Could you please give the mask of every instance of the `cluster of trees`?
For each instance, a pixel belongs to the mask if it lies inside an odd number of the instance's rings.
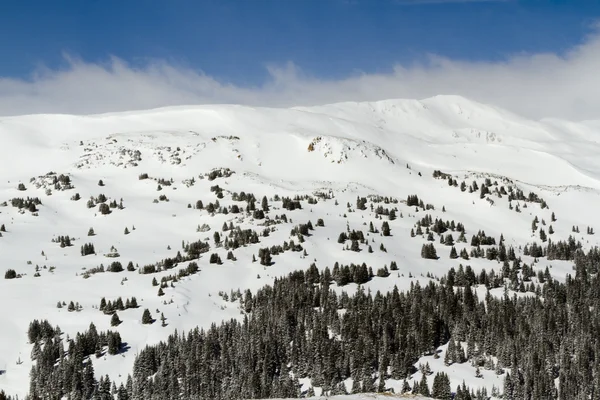
[[[524,254],[534,257],[546,257],[550,260],[573,260],[575,257],[577,252],[581,250],[582,246],[581,242],[576,241],[574,237],[570,235],[566,241],[557,241],[555,242],[549,239],[547,246],[541,246],[534,242],[530,245],[526,245],[523,250]],[[594,249],[590,250],[594,252]]]
[[[356,241],[362,243],[366,242],[365,241],[365,237],[362,231],[358,230],[359,231],[354,230],[346,232],[341,232],[338,238],[337,242],[340,244],[344,244],[346,240]]]
[[[282,207],[290,211],[293,211],[297,209],[302,209],[301,203],[299,198],[293,199],[293,200],[288,197],[283,197],[282,200]]]
[[[14,279],[18,277],[18,276],[17,272],[13,269],[9,269],[7,270],[6,270],[4,278],[7,279]]]
[[[33,213],[38,211],[37,206],[42,204],[41,200],[37,197],[32,198],[28,197],[26,199],[20,198],[14,198],[10,200],[11,206],[21,209],[26,209]]]
[[[81,255],[84,256],[94,254],[96,254],[95,250],[94,245],[93,243],[86,243],[81,246]]]
[[[487,245],[485,246],[495,245],[496,241],[494,237],[490,236],[486,236],[485,231],[481,230],[479,230],[477,234],[472,236],[471,241],[471,246],[480,246]]]
[[[143,349],[136,358],[132,374],[123,390],[122,399],[165,399],[175,395],[187,398],[236,399],[299,396],[299,384],[287,373],[293,371],[296,377],[310,377],[313,385],[323,387],[327,393],[344,393],[343,379],[353,378],[352,392],[385,390],[385,379],[406,379],[404,390],[421,393],[424,389],[422,382],[408,382],[416,370],[413,365],[423,355],[432,355],[440,345],[450,342],[446,363],[470,362],[476,367],[494,370],[505,377],[504,398],[593,398],[600,390],[600,341],[593,339],[600,336],[600,314],[594,311],[600,307],[600,275],[590,272],[590,266],[598,264],[599,249],[586,253],[578,252],[575,262],[575,276],[568,275],[565,284],[554,280],[547,274],[543,285],[537,285],[538,296],[528,297],[486,295],[482,300],[471,287],[490,277],[476,274],[469,268],[450,273],[437,284],[432,282],[423,287],[416,283],[407,292],[369,293],[360,288],[353,296],[329,290],[334,276],[327,268],[321,273],[314,264],[306,271],[295,272],[258,291],[254,296],[248,290],[241,301],[242,309],[248,313],[242,321],[232,320],[206,330],[196,329],[185,334],[175,333],[167,341]],[[44,398],[75,393],[85,386],[92,392],[104,385],[92,379],[84,385],[84,370],[92,366],[71,349],[61,357],[58,350],[51,354],[47,347],[54,349],[56,330],[47,323],[38,323],[29,332],[32,342],[46,341],[46,345],[33,353],[39,361],[40,354],[49,353],[45,362],[37,362],[32,373],[32,395]],[[448,378],[439,372],[434,379],[434,396],[447,399]],[[475,393],[462,386],[455,391],[461,399],[475,397]],[[94,343],[81,350],[80,354],[92,354],[98,346]],[[145,311],[143,320],[152,322],[150,313]],[[70,379],[57,379],[68,370]],[[71,398],[84,398],[84,393]],[[466,346],[464,352],[458,342]]]
[[[86,204],[87,208],[92,208],[97,205],[99,206],[98,211],[103,215],[107,215],[111,213],[111,209],[120,209],[120,210],[124,209],[123,201],[121,198],[119,204],[115,199],[107,203],[108,199],[103,193],[100,193],[95,199],[92,195]]]
[[[92,362],[89,357],[93,354],[97,357],[101,357],[105,351],[111,355],[118,354],[124,347],[119,333],[111,331],[98,332],[94,324],[90,324],[89,328],[86,332],[77,334],[75,338],[63,339],[60,327],[53,328],[47,321],[33,321],[28,332],[29,339],[34,344],[31,355],[35,363],[30,372],[30,398],[62,398],[66,395],[73,399],[81,399],[98,398],[101,388],[95,378]],[[110,390],[110,379],[108,386]],[[107,399],[111,397],[102,397]],[[110,391],[106,394],[110,395]]]
[[[459,222],[456,224],[454,220],[450,221],[446,221],[436,218],[434,221],[430,214],[426,214],[426,215],[416,222],[416,234],[420,235],[424,234],[422,228],[426,228],[425,233],[429,233],[430,230],[438,234],[442,234],[448,231],[448,230],[461,232],[463,235],[465,231],[465,228],[463,224]],[[413,235],[411,229],[411,236],[415,236]]]
[[[117,261],[114,261],[110,263],[106,270],[109,272],[111,272],[116,273],[121,272],[124,270],[122,265],[121,262]]]
[[[240,247],[252,244],[256,244],[260,242],[258,233],[251,229],[242,229],[238,226],[234,228],[230,227],[229,232],[227,236],[223,238],[223,247],[226,249],[236,249]]]
[[[50,241],[52,241],[54,243],[60,243],[60,246],[61,248],[68,247],[72,246],[71,240],[75,240],[73,239],[71,239],[68,235],[60,235]]]
[[[190,262],[186,267],[181,269],[174,275],[169,275],[161,277],[161,289],[167,287],[169,282],[171,282],[171,285],[176,282],[180,279],[194,274],[198,272],[199,270],[198,264],[195,262]],[[152,286],[158,286],[159,284],[155,277],[154,277],[152,281]]]
[[[67,190],[72,189],[75,187],[72,183],[69,175],[62,174],[58,175],[58,177],[55,173],[52,178],[52,183],[54,186],[55,190]]]
[[[513,190],[512,185],[509,189],[509,195],[508,200],[513,201],[517,200],[519,201],[539,203],[542,209],[547,208],[546,202],[535,193],[531,191],[526,197],[521,189],[517,189]]]
[[[209,259],[209,263],[212,264],[216,264],[221,265],[222,263],[222,261],[218,253],[212,253]]]
[[[215,169],[210,172],[205,174],[210,182],[218,178],[225,178],[229,177],[236,172],[228,168],[217,168],[219,169]]]
[[[67,302],[59,302],[61,301],[57,302],[57,308],[61,309],[62,308],[66,306],[68,312],[80,311],[84,308],[77,302],[70,301],[67,306]]]
[[[433,244],[434,243],[426,243],[428,244],[423,244],[421,251],[421,257],[427,259],[438,259],[437,252]]]
[[[100,301],[99,308],[104,314],[111,315],[117,311],[121,311],[132,308],[138,308],[138,305],[136,297],[132,297],[130,300],[128,297],[124,303],[123,300],[120,296],[113,302],[109,300],[108,302],[103,296]]]

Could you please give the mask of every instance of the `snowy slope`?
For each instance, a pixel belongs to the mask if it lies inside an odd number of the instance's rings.
[[[315,262],[321,269],[337,261],[344,264],[366,262],[375,270],[396,261],[400,270],[386,278],[376,278],[364,286],[374,290],[407,289],[413,281],[428,282],[427,273],[439,277],[460,263],[498,271],[501,265],[484,259],[450,260],[448,247],[436,243],[440,260],[426,260],[419,257],[425,237],[410,238],[410,231],[424,214],[401,202],[414,193],[435,207],[429,214],[465,224],[468,239],[480,229],[497,238],[503,233],[508,245],[522,246],[540,238],[530,228],[535,215],[549,223],[552,211],[557,215],[554,238],[566,240],[575,224],[582,229],[577,236],[587,247],[599,243],[595,236],[585,234],[585,226],[600,227],[600,214],[590,214],[600,194],[600,124],[593,122],[531,121],[505,111],[455,96],[440,96],[424,100],[392,100],[370,103],[344,103],[309,108],[273,109],[223,105],[169,108],[137,112],[86,116],[32,115],[0,119],[0,203],[7,201],[7,207],[0,207],[0,223],[7,227],[0,238],[1,273],[12,267],[23,278],[0,281],[0,292],[5,305],[0,310],[0,389],[23,396],[27,392],[31,347],[25,334],[31,319],[47,319],[70,335],[86,329],[92,321],[101,330],[110,329],[110,318],[97,309],[100,299],[137,298],[141,308],[119,312],[123,323],[117,328],[130,348],[126,353],[94,360],[97,373],[125,379],[137,352],[147,344],[159,342],[175,330],[186,330],[241,315],[237,305],[219,297],[219,291],[258,289],[277,277]],[[240,214],[214,214],[188,207],[201,199],[205,205],[217,199],[210,188],[216,184],[225,191],[220,205],[234,204],[230,194],[242,191],[268,197],[273,215],[285,213],[294,221],[278,225],[260,244],[234,250],[237,261],[226,260],[227,250],[213,246],[213,234],[226,222],[263,232],[262,222]],[[159,298],[151,280],[173,273],[169,270],[148,276],[137,272],[101,273],[83,279],[84,271],[115,260],[105,256],[114,246],[124,267],[130,261],[141,266],[174,256],[183,243],[208,238],[212,250],[197,261],[201,271],[170,288]],[[336,239],[348,227],[368,231],[369,220],[379,229],[382,223],[370,210],[356,211],[356,197],[372,195],[390,196],[399,199],[397,220],[389,221],[393,236],[371,235],[374,253],[345,251]],[[508,199],[489,196],[492,203],[431,176],[438,169],[468,184],[488,177],[501,184],[537,194],[547,202],[549,209],[532,202],[518,213],[508,208]],[[309,254],[289,252],[274,257],[275,264],[267,268],[251,261],[259,248],[290,241],[289,231],[299,223],[315,222],[319,217],[326,223],[302,244]],[[503,377],[484,370],[485,379],[476,379],[471,365],[445,367],[440,360],[426,359],[434,371],[445,370],[455,387],[464,380],[471,386],[501,386]],[[331,193],[336,197],[289,213],[273,196],[312,195],[316,192]],[[123,201],[124,209],[113,209],[111,215],[100,215],[98,207],[86,208],[87,199],[102,193],[111,200]],[[37,215],[11,206],[11,198],[40,197]],[[142,309],[149,308],[156,319],[163,312],[169,326],[140,324]],[[74,189],[55,190],[50,171],[70,176]],[[556,278],[563,279],[571,269],[569,262],[544,262]],[[235,171],[231,176],[208,181],[205,175],[218,167]],[[58,301],[77,302],[84,308],[78,313],[55,307]],[[61,234],[74,238],[72,247],[62,248],[51,240]],[[98,254],[81,257],[80,245],[92,242]],[[209,264],[208,254],[218,252],[224,265]],[[158,179],[173,181],[158,191]],[[201,224],[209,224],[210,232],[196,232]],[[357,286],[352,284],[338,290],[354,291]],[[457,250],[470,247],[468,243],[457,245]],[[160,195],[166,195],[169,201],[157,201]],[[91,226],[97,235],[86,236]],[[26,191],[18,190],[18,183],[24,183]],[[77,192],[82,200],[69,200]],[[150,179],[137,178],[146,172]],[[378,250],[383,243],[388,252]],[[40,277],[34,277],[38,265]]]
[[[307,399],[322,400],[328,399],[331,400],[375,400],[398,399],[426,400],[428,398],[420,396],[406,395],[388,395],[366,394],[362,394],[358,395],[344,395],[321,397],[312,397]],[[278,400],[277,398],[273,400]]]

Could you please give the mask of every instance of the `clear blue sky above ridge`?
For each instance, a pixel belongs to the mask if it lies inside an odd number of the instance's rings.
[[[258,85],[267,78],[266,66],[293,62],[305,73],[318,78],[337,79],[360,72],[371,73],[387,72],[397,64],[409,65],[422,60],[429,53],[471,61],[498,61],[516,53],[547,52],[560,53],[580,43],[600,14],[600,2],[549,1],[403,0],[202,0],[145,1],[89,0],[74,1],[60,0],[25,0],[0,2],[0,51],[0,77],[26,78],[39,66],[58,68],[65,63],[65,53],[93,63],[103,63],[111,56],[116,56],[135,66],[154,60],[164,60],[203,72],[222,81],[244,86]]]

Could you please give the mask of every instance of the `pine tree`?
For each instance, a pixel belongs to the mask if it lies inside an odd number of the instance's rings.
[[[118,326],[121,322],[121,321],[118,316],[116,312],[112,315],[111,320],[111,326],[114,326],[112,327]]]
[[[427,375],[424,374],[420,383],[419,384],[419,394],[420,394],[425,397],[429,397],[430,396],[430,392],[427,380]]]
[[[408,393],[411,391],[411,387],[406,378],[404,378],[401,390],[401,394]]]
[[[451,400],[452,396],[449,378],[444,372],[440,372],[435,375],[433,383],[433,388],[431,396],[436,399]]]
[[[382,223],[382,227],[381,229],[383,236],[390,236],[391,234],[391,230],[387,221],[385,221]]]
[[[455,247],[453,246],[450,252],[450,256],[448,256],[452,259],[457,259],[458,257],[458,255]]]
[[[150,313],[149,309],[146,308],[143,313],[142,318],[142,324],[152,324],[154,321]]]

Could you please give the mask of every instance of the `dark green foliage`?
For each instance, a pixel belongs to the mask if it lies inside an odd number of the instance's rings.
[[[205,242],[199,239],[198,241],[187,244],[184,249],[188,255],[187,259],[190,260],[196,259],[200,257],[200,255],[209,251],[210,247],[209,243]]]
[[[151,315],[149,309],[145,309],[143,312],[142,319],[142,324],[151,324],[155,321],[153,320]]]
[[[111,213],[112,212],[110,209],[109,205],[108,205],[105,203],[101,203],[99,206],[99,212],[103,215],[107,215]]]
[[[284,208],[290,211],[293,211],[297,209],[302,209],[301,203],[300,203],[299,199],[295,199],[293,200],[287,197],[283,197],[282,200],[282,208]]]
[[[391,234],[391,229],[390,229],[388,221],[384,221],[382,224],[382,228],[381,229],[383,236],[390,236]]]
[[[123,267],[121,263],[118,261],[114,261],[108,266],[107,271],[110,272],[114,272],[116,273],[121,272],[123,271]]]
[[[269,248],[260,248],[258,252],[258,256],[260,260],[260,265],[270,266],[272,263],[271,253]]]
[[[13,400],[13,397],[6,394],[4,390],[0,390],[0,400]]]
[[[119,325],[121,322],[121,321],[118,316],[116,312],[112,315],[110,324],[114,327]]]
[[[61,235],[60,235],[55,238],[52,239],[52,242],[56,243],[60,243],[60,246],[61,248],[68,247],[72,246],[71,239],[68,235],[63,236]]]
[[[117,354],[121,351],[122,343],[119,333],[110,331],[98,332],[94,324],[90,324],[89,330],[83,333],[78,333],[74,338],[67,341],[68,351],[64,349],[64,344],[60,337],[60,328],[54,330],[44,337],[36,337],[34,348],[32,356],[37,360],[30,373],[31,380],[29,397],[33,399],[43,399],[47,398],[58,399],[68,397],[72,398],[91,399],[93,393],[98,393],[106,390],[106,394],[110,394],[110,380],[103,378],[99,382],[95,379],[92,363],[85,359],[92,354],[102,355],[102,347],[107,346],[108,354],[112,355]],[[30,338],[35,335],[30,324]],[[44,340],[43,350],[39,343],[40,338]],[[40,325],[49,325],[46,320]],[[69,375],[69,379],[63,378]],[[58,361],[58,366],[54,366]]]
[[[432,389],[431,396],[435,399],[451,400],[452,396],[450,384],[450,381],[447,374],[443,372],[440,372],[435,375],[433,383],[433,387]]]
[[[449,258],[450,257],[452,259],[457,259],[458,257],[458,255],[455,247],[453,246],[451,250]]]
[[[359,198],[361,197],[357,197],[356,202],[356,208],[359,210],[366,210],[367,208],[366,206],[367,200],[365,197]]]
[[[268,212],[269,210],[268,200],[266,196],[265,195],[262,199],[261,204],[261,208],[264,213]],[[264,214],[263,217],[264,219]]]
[[[53,328],[47,320],[40,321],[36,319],[31,322],[28,329],[28,335],[29,343],[34,343],[40,341],[46,341],[53,338],[59,331],[58,327],[57,329]]]
[[[26,199],[20,198],[14,198],[10,200],[11,206],[21,209],[26,209],[32,213],[38,211],[37,206],[42,204],[41,200],[37,197],[31,198],[27,197]]]
[[[409,195],[407,198],[406,202],[407,206],[419,206],[419,199],[417,195]]]
[[[496,243],[495,239],[492,237],[486,236],[485,232],[480,230],[481,231],[478,231],[477,235],[473,235],[471,241],[471,246],[490,245],[495,245]]]
[[[17,274],[15,270],[13,269],[8,269],[5,273],[4,279],[13,279],[17,278]]]
[[[84,256],[92,254],[95,254],[95,249],[93,243],[87,243],[81,246],[81,255]]]
[[[421,257],[427,259],[438,259],[437,253],[433,243],[428,243],[430,244],[423,244],[421,252]]]
[[[222,264],[222,262],[218,254],[216,253],[212,253],[210,257],[209,262],[212,264]]]

